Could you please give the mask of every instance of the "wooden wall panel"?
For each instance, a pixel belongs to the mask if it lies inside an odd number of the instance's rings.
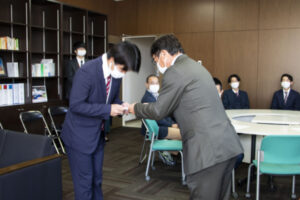
[[[217,31],[221,31],[244,30],[251,30],[255,29],[256,30],[258,26],[258,12],[259,0],[216,0],[215,3],[215,30]]]
[[[238,74],[241,78],[241,84],[240,89],[248,92],[250,103],[250,107],[255,109],[256,105],[256,97],[257,75],[257,60],[258,38],[258,31],[240,31],[238,32],[215,32],[215,59],[214,63],[215,67],[215,73],[213,75],[219,78],[222,82],[224,86],[224,89],[228,89],[227,79],[229,75],[234,73]]]
[[[189,33],[194,32],[213,31],[214,21],[214,0],[184,0],[186,1],[179,0],[175,0],[174,3],[174,10],[175,8],[174,15],[174,32],[177,33]]]
[[[113,8],[112,8],[109,16],[109,20],[111,20],[109,28],[109,33],[115,35],[120,35],[124,34],[131,35],[135,35],[137,31],[137,0],[125,0],[127,1],[117,2],[113,2]]]
[[[214,32],[207,32],[203,33],[188,33],[176,34],[177,39],[178,38],[182,45],[187,55],[195,60],[202,60],[202,64],[212,73],[214,71],[213,67],[213,63],[214,43]]]
[[[155,34],[172,33],[174,29],[173,26],[174,22],[174,18],[173,16],[174,10],[173,6],[174,4],[173,0],[145,0],[141,1],[137,1],[137,34]]]
[[[298,0],[260,0],[260,28],[263,29],[281,28],[285,28],[300,27],[300,1]]]
[[[276,90],[280,89],[280,78],[283,73],[290,73],[294,78],[294,89],[300,91],[300,70],[299,66],[300,50],[300,29],[291,29],[287,30],[266,30],[260,32],[259,41],[259,56],[258,91],[258,108],[269,108],[273,94]]]

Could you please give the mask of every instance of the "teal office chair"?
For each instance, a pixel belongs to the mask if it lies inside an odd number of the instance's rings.
[[[261,148],[258,152],[256,161],[255,159],[248,169],[247,192],[245,196],[249,199],[251,197],[250,192],[250,177],[251,169],[254,165],[257,169],[257,173],[256,196],[256,200],[259,200],[260,180],[260,174],[277,175],[290,175],[293,177],[292,182],[292,193],[291,198],[296,200],[295,187],[295,181],[296,183],[295,175],[300,175],[300,136],[296,136],[284,135],[277,136],[273,135],[264,137],[261,144]]]
[[[149,137],[151,138],[151,142],[149,150],[147,166],[145,174],[145,178],[148,182],[150,179],[149,173],[150,163],[151,162],[152,169],[156,169],[154,167],[155,151],[179,151],[181,155],[182,181],[182,185],[186,185],[185,177],[183,160],[182,145],[182,141],[178,140],[156,139],[158,138],[159,128],[156,121],[154,120],[145,119],[144,121],[146,127],[149,132]]]

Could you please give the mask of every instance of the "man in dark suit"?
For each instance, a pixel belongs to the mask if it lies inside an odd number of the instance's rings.
[[[271,105],[271,109],[294,110],[300,110],[300,97],[298,92],[290,88],[293,84],[293,77],[289,74],[283,74],[281,77],[281,83],[282,89],[275,92],[273,96],[272,104]]]
[[[76,57],[71,60],[67,61],[64,69],[64,77],[68,78],[67,79],[65,85],[65,98],[68,99],[69,99],[73,81],[73,79],[77,70],[87,61],[85,58],[86,52],[86,48],[84,43],[80,41],[75,43],[74,42],[73,48],[76,55]]]
[[[161,139],[170,139],[181,140],[180,129],[179,131],[178,126],[175,121],[173,121],[171,117],[167,117],[160,120],[156,120],[159,127],[159,133],[158,138]],[[153,74],[147,77],[146,82],[146,87],[147,89],[141,101],[143,103],[147,103],[156,102],[157,98],[158,98],[159,94],[158,92],[160,87],[159,84],[159,80],[157,76]],[[142,125],[142,133],[145,134],[146,130],[144,125]]]
[[[105,134],[104,126],[105,120],[108,120],[110,116],[122,115],[130,104],[124,103],[119,99],[119,91],[122,78],[128,70],[138,72],[140,67],[140,51],[135,45],[127,42],[123,42],[116,45],[106,53],[99,57],[86,63],[83,67],[78,70],[74,78],[73,85],[70,96],[69,110],[64,123],[61,137],[65,144],[66,150],[70,165],[74,186],[75,196],[75,200],[103,200],[101,185],[102,187],[102,170],[104,151],[104,132]]]
[[[152,45],[151,50],[151,54],[160,72],[164,74],[162,85],[159,96],[156,102],[147,104],[138,103],[130,105],[129,111],[134,114],[139,118],[146,118],[158,120],[168,116],[173,115],[180,128],[183,144],[184,169],[187,176],[187,183],[191,193],[191,199],[198,200],[224,200],[229,198],[230,193],[231,173],[236,161],[236,156],[244,152],[238,137],[225,112],[224,108],[216,90],[213,79],[208,71],[201,65],[184,54],[181,45],[175,36],[171,35],[166,35],[157,39]]]
[[[224,91],[222,99],[223,100],[223,104],[225,109],[249,109],[249,101],[248,97],[247,92],[243,91],[239,89],[240,82],[240,78],[237,74],[233,74],[229,76],[228,81],[231,87],[231,89],[227,90]]]

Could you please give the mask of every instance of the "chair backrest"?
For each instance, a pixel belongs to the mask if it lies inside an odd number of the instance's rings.
[[[67,107],[59,106],[48,107],[48,114],[49,114],[52,126],[55,130],[56,131],[57,131],[61,130],[63,122],[64,122],[66,113],[68,112],[68,108]]]
[[[156,121],[155,120],[145,119],[144,118],[146,128],[149,132],[149,138],[152,138],[152,134],[154,133],[156,138],[158,137],[159,129],[159,127]]]
[[[40,111],[36,110],[31,110],[33,111],[29,111],[21,112],[19,116],[25,133],[26,133],[47,134],[48,136],[50,131],[46,121],[43,115]]]
[[[263,161],[267,163],[282,164],[300,164],[300,134],[299,136],[293,135],[274,135],[270,136],[267,136],[263,138],[261,146],[261,150],[264,152],[263,157]]]

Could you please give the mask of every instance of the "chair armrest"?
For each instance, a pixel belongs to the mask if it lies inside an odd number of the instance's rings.
[[[13,172],[14,171],[18,170],[35,165],[51,160],[61,157],[62,157],[62,155],[54,154],[49,156],[48,156],[31,160],[24,162],[12,165],[7,167],[1,168],[0,169],[0,175],[2,175]]]

